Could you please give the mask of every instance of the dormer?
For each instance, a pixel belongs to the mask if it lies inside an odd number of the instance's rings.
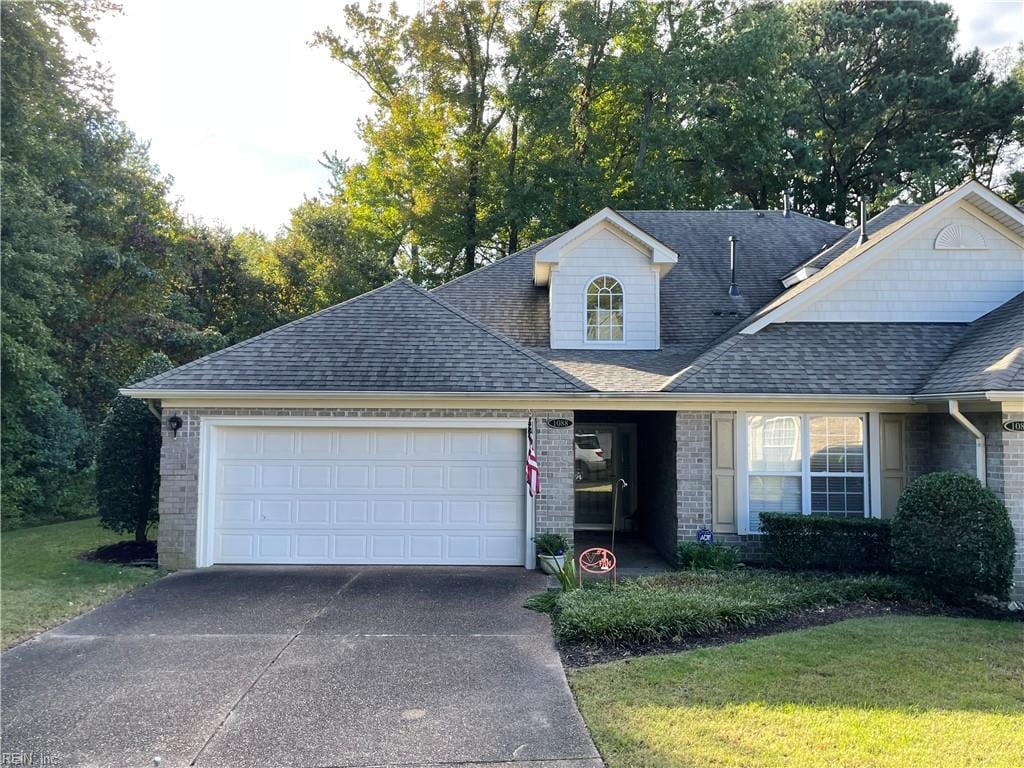
[[[535,285],[549,287],[550,346],[555,349],[658,349],[660,345],[659,280],[678,262],[678,254],[610,208],[605,208],[543,247],[534,255],[533,274]]]

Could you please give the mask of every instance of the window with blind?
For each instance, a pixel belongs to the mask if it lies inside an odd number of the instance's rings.
[[[865,418],[860,415],[766,415],[747,416],[747,475],[748,531],[759,532],[761,513],[818,514],[842,517],[862,517],[867,515],[865,427]]]

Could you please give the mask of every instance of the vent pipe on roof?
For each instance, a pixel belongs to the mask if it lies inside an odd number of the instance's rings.
[[[863,194],[860,198],[860,207],[859,211],[860,223],[860,232],[858,240],[858,246],[868,241],[868,236],[866,231],[867,215],[867,210],[868,196]]]
[[[784,218],[791,218],[791,192],[788,188],[783,191],[783,214]]]
[[[729,296],[733,297],[737,297],[741,295],[736,280],[736,246],[737,238],[733,235],[729,235],[730,253],[730,283],[728,291]]]

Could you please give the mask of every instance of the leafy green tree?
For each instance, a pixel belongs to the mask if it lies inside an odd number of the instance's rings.
[[[890,197],[916,179],[934,181],[924,187],[927,196],[993,164],[993,142],[999,143],[1000,121],[1014,110],[1015,96],[994,87],[977,51],[961,56],[955,52],[956,20],[949,5],[903,0],[879,4],[868,0],[802,0],[788,6],[794,30],[807,50],[794,64],[806,87],[805,107],[792,127],[808,146],[808,165],[797,178],[798,201],[818,216],[846,224],[856,195],[875,196],[884,189]]]
[[[96,489],[97,507],[102,526],[118,533],[133,533],[136,542],[146,542],[148,528],[158,519],[159,464],[161,439],[160,424],[143,401],[119,395],[115,398],[109,413],[100,426],[96,460]],[[132,384],[171,369],[173,365],[166,355],[156,352],[145,359],[126,384]]]

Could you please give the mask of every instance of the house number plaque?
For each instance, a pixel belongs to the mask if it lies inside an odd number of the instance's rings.
[[[552,428],[567,428],[573,426],[573,421],[566,418],[555,418],[551,419],[547,419],[546,424]]]
[[[1024,432],[1024,420],[1011,420],[1003,423],[1003,430],[1011,432]]]

